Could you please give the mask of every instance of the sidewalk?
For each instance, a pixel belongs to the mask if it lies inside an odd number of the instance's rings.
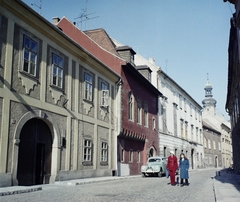
[[[90,183],[93,183],[107,181],[118,180],[132,178],[140,177],[142,175],[136,175],[132,176],[125,176],[121,177],[113,176],[102,177],[90,178],[78,179],[74,180],[62,181],[58,181],[54,183],[50,184],[45,184],[29,186],[18,186],[4,187],[0,187],[0,197],[3,196],[17,194],[32,192],[37,191],[45,190],[54,189],[58,188],[62,186],[72,186]]]
[[[231,173],[227,173],[225,168],[224,170],[220,170],[220,176],[217,172],[214,180],[213,187],[215,194],[215,198],[217,202],[239,202],[240,200],[240,174]]]

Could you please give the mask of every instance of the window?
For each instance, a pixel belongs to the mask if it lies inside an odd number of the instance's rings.
[[[193,133],[194,127],[195,126],[191,125],[191,139],[193,142]]]
[[[216,143],[217,142],[213,141],[213,149],[216,150]]]
[[[153,130],[157,129],[156,128],[156,121],[154,117],[153,119]]]
[[[101,149],[101,161],[103,162],[107,162],[108,160],[108,146],[106,142],[102,142]]]
[[[22,70],[27,73],[33,76],[36,76],[37,64],[37,57],[38,47],[38,43],[25,35],[23,35],[23,66]]]
[[[84,95],[84,99],[85,99],[92,102],[93,98],[93,79],[92,75],[86,72],[85,71],[84,76],[85,88],[84,93],[85,91]]]
[[[221,144],[222,143],[218,142],[218,148],[220,152],[221,150]]]
[[[167,116],[165,104],[163,105],[161,105],[162,119],[162,131],[165,133],[167,133]]]
[[[152,72],[148,71],[148,81],[151,82],[151,73]]]
[[[182,108],[182,97],[183,96],[179,95],[179,106],[181,110]]]
[[[200,140],[200,144],[202,144],[202,130],[201,129],[199,130],[200,136],[199,134]]]
[[[52,58],[52,83],[53,85],[58,87],[61,88],[63,87],[63,58],[53,53]]]
[[[207,141],[205,137],[204,140],[204,147],[207,148]]]
[[[138,161],[136,162],[140,162],[141,161],[141,157],[140,153],[141,155],[140,151],[136,152],[138,153]]]
[[[84,140],[84,159],[83,157],[84,161],[92,161],[92,141],[90,140]]]
[[[139,97],[137,100],[137,123],[140,124],[141,124],[141,120],[142,112],[141,101]]]
[[[185,138],[188,139],[188,123],[189,122],[185,121]]]
[[[183,119],[182,118],[180,124],[181,122],[181,137],[184,138],[184,127],[183,129],[184,125],[183,127],[184,123]]]
[[[186,113],[187,109],[187,107],[186,109],[187,105],[187,102],[185,98],[184,99],[184,110]]]
[[[148,105],[146,101],[144,103],[144,126],[147,127],[148,127]]]
[[[173,116],[174,130],[174,135],[177,136],[177,112],[176,105],[173,105]]]
[[[133,162],[133,150],[130,150],[129,153],[129,162]]]
[[[101,83],[101,106],[106,107],[108,106],[109,93],[108,86],[106,83],[102,82]]]
[[[208,142],[208,148],[211,149],[211,143],[209,139]]]
[[[133,96],[131,92],[130,92],[128,96],[128,118],[129,120],[133,120]]]
[[[199,130],[197,126],[196,128],[196,142],[198,142],[198,137],[199,139],[198,135],[200,134],[198,134]]]
[[[166,157],[166,150],[167,148],[165,146],[163,152],[164,150],[164,157]]]

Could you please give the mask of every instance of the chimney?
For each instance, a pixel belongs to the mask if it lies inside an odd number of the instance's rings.
[[[154,58],[149,58],[149,62],[154,65],[155,65],[155,61]]]
[[[60,20],[60,18],[58,17],[53,17],[52,19],[52,23],[55,25],[57,25]]]

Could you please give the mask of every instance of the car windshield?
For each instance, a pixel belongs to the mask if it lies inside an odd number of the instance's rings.
[[[160,162],[162,160],[159,158],[153,158],[149,159],[149,162]]]

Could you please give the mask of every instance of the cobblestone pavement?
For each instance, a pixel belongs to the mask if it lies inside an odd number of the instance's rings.
[[[85,184],[81,184],[76,186],[58,185],[45,185],[42,190],[29,193],[25,193],[0,197],[0,202],[11,201],[17,202],[26,201],[34,201],[38,202],[45,201],[51,202],[58,201],[78,201],[99,202],[103,201],[105,202],[132,201],[136,202],[157,201],[165,202],[166,201],[176,202],[174,201],[196,202],[201,201],[208,202],[215,201],[213,187],[213,178],[215,175],[215,170],[204,170],[200,171],[190,171],[190,186],[186,186],[182,187],[178,186],[172,186],[168,185],[169,180],[164,177],[160,178],[156,177],[148,177],[144,178],[140,177],[130,178],[126,178],[121,180],[107,181]]]

